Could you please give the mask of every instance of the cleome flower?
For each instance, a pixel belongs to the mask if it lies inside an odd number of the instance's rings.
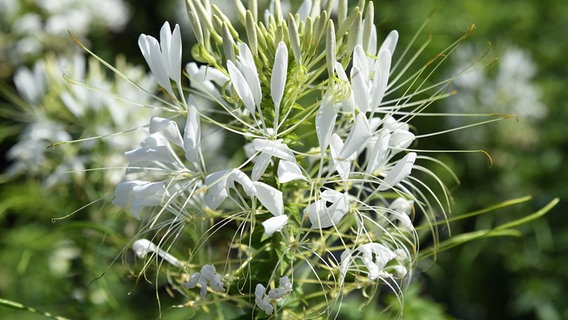
[[[373,2],[360,1],[358,6],[349,7],[347,1],[304,1],[297,11],[287,12],[281,1],[273,0],[260,20],[257,1],[235,1],[237,17],[243,28],[236,27],[221,10],[207,1],[186,0],[188,13],[197,42],[191,50],[195,60],[184,65],[189,84],[180,75],[181,30],[164,23],[159,40],[142,34],[139,39],[141,51],[156,81],[166,94],[155,97],[161,113],[150,119],[147,136],[137,148],[124,153],[129,162],[125,178],[116,188],[113,203],[131,211],[134,217],[143,221],[140,233],[159,242],[135,248],[141,257],[150,252],[169,262],[168,249],[189,253],[182,263],[169,263],[178,268],[171,282],[190,300],[189,304],[208,312],[208,303],[222,303],[206,294],[222,295],[222,301],[254,314],[298,318],[323,315],[332,318],[339,312],[342,297],[356,291],[377,292],[376,287],[385,285],[402,295],[402,282],[412,271],[419,247],[416,225],[418,220],[433,221],[446,214],[447,191],[440,179],[424,165],[432,159],[413,147],[419,137],[409,122],[434,101],[445,97],[443,84],[423,88],[418,76],[431,74],[428,64],[410,76],[405,74],[415,57],[402,66],[395,59],[399,33],[390,31],[381,44],[374,20]],[[223,139],[217,149],[206,130],[221,132]],[[280,274],[279,285],[272,283]]]

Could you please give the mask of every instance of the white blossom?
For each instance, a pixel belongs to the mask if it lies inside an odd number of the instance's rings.
[[[143,34],[139,36],[138,44],[143,55],[151,71],[159,85],[163,87],[170,95],[175,96],[171,86],[170,79],[175,81],[178,86],[181,87],[181,79],[180,75],[181,61],[181,37],[179,25],[176,24],[172,33],[169,22],[165,22],[160,31],[160,42],[154,37]]]
[[[206,264],[201,268],[200,272],[197,272],[190,275],[189,281],[184,284],[184,286],[191,289],[196,287],[198,283],[201,286],[200,291],[200,295],[201,299],[205,299],[207,292],[208,284],[212,291],[223,293],[221,292],[225,292],[224,283],[221,274],[217,273],[214,265]]]

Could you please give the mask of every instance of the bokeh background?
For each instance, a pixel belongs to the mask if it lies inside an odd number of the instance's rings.
[[[171,307],[184,301],[169,290],[166,279],[136,279],[134,272],[137,263],[125,246],[138,227],[131,217],[110,204],[114,184],[100,171],[83,172],[96,162],[120,168],[120,159],[109,159],[139,142],[134,136],[118,141],[116,137],[53,149],[45,148],[65,135],[77,139],[136,127],[135,110],[123,115],[112,114],[114,102],[69,87],[57,68],[61,68],[90,86],[104,88],[116,95],[133,94],[106,69],[75,55],[83,53],[67,33],[68,29],[107,62],[126,65],[132,76],[147,82],[147,70],[137,46],[139,33],[157,35],[164,20],[180,24],[185,43],[184,61],[189,61],[192,39],[182,0],[153,1],[145,0],[0,0],[0,138],[3,170],[0,188],[0,297],[71,319],[156,319],[160,314],[167,319],[184,319],[191,316],[190,309]],[[458,94],[431,106],[433,112],[516,114],[509,119],[418,141],[426,149],[484,150],[492,156],[493,164],[481,153],[434,154],[454,169],[462,184],[452,186],[453,213],[458,214],[483,208],[501,201],[529,195],[533,200],[495,213],[452,223],[453,234],[492,227],[535,211],[557,196],[562,201],[543,218],[519,228],[524,235],[519,238],[493,238],[474,241],[420,262],[405,302],[405,319],[568,319],[568,221],[566,214],[568,194],[568,172],[563,165],[568,154],[568,63],[568,2],[560,0],[472,1],[376,1],[375,20],[382,38],[392,29],[400,30],[399,54],[427,19],[429,21],[409,49],[414,51],[426,41],[431,41],[418,63],[425,63],[476,25],[472,35],[436,70],[435,81],[464,73],[450,85]],[[431,132],[488,118],[437,117],[417,122],[418,131]],[[43,92],[29,81],[17,80],[24,67],[33,71],[39,60],[49,72]],[[342,318],[375,319],[377,315],[390,316],[372,307],[361,313],[357,301],[347,302]],[[1,319],[43,319],[41,315],[0,306]],[[53,221],[87,205],[66,219]],[[156,301],[156,287],[161,300],[161,310]],[[64,174],[71,169],[79,174]],[[92,118],[95,111],[102,118]]]

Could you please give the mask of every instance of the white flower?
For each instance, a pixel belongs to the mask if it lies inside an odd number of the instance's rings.
[[[197,272],[190,275],[189,281],[184,284],[185,287],[190,288],[195,288],[199,283],[201,287],[200,291],[200,295],[201,299],[204,299],[207,293],[207,285],[209,285],[213,291],[221,293],[225,291],[223,282],[221,274],[216,272],[216,268],[212,265],[206,264],[201,268],[200,272]]]
[[[239,53],[236,64],[229,60],[227,62],[227,67],[233,87],[247,109],[252,114],[254,114],[257,106],[260,106],[262,95],[258,73],[252,54],[248,46],[243,43],[239,43]]]
[[[138,44],[145,59],[151,71],[159,85],[163,87],[170,95],[174,96],[170,81],[170,79],[175,81],[177,86],[181,89],[181,76],[180,72],[181,64],[181,37],[179,25],[176,25],[172,33],[169,23],[165,22],[160,31],[160,42],[157,41],[156,38],[143,34],[139,36]]]
[[[398,160],[396,164],[386,175],[383,181],[378,188],[379,191],[384,191],[394,187],[409,176],[417,156],[416,152],[410,152],[402,158]]]
[[[286,276],[279,278],[279,287],[271,289],[268,293],[268,297],[272,300],[276,300],[280,299],[291,292],[292,288],[292,284],[287,276]]]
[[[161,249],[157,247],[154,243],[149,240],[145,239],[139,239],[132,244],[132,248],[135,253],[139,258],[143,258],[149,253],[153,252],[164,260],[176,267],[181,267],[181,264],[177,258]]]
[[[274,310],[274,308],[270,302],[268,296],[265,296],[265,292],[266,290],[265,288],[262,284],[258,283],[255,289],[255,304],[268,315],[272,314]]]
[[[412,214],[413,206],[413,201],[402,198],[397,198],[390,204],[388,208],[390,213],[393,215],[393,219],[398,221],[406,231],[411,231],[415,229],[409,216]]]
[[[112,202],[114,204],[121,207],[121,208],[129,210],[136,219],[140,219],[141,218],[140,214],[145,207],[150,207],[160,205],[166,192],[166,185],[164,181],[156,182],[152,182],[137,180],[131,180],[129,181],[124,181],[118,184],[114,193],[115,197]]]
[[[256,181],[259,180],[264,173],[271,161],[272,157],[278,158],[286,162],[279,166],[278,175],[279,181],[282,183],[300,179],[305,179],[292,151],[286,144],[282,142],[282,139],[276,140],[256,139],[252,141],[252,145],[257,152],[261,154],[255,159],[255,163],[252,172],[252,180]]]
[[[387,270],[387,264],[393,260],[397,261],[398,268],[388,267],[389,270],[393,269],[397,275],[406,274],[402,269],[405,268],[402,261],[398,261],[399,257],[394,251],[382,244],[378,243],[367,243],[358,247],[352,251],[345,250],[341,256],[341,273],[344,278],[348,270],[349,266],[353,263],[355,259],[359,259],[362,261],[368,272],[368,278],[371,280],[375,280],[379,278],[393,277]]]
[[[288,277],[284,276],[279,279],[279,287],[271,289],[266,296],[266,288],[260,283],[256,285],[255,290],[255,304],[268,315],[273,314],[274,308],[271,302],[282,298],[288,294],[292,291],[292,285]]]
[[[380,106],[387,89],[388,79],[390,75],[390,68],[392,55],[398,39],[398,32],[392,31],[387,37],[380,48],[376,54],[377,58],[368,57],[361,45],[356,45],[353,56],[353,67],[351,71],[351,76],[353,95],[355,102],[361,111],[365,112],[375,110]],[[373,37],[376,39],[376,30]],[[374,45],[370,43],[370,48]]]
[[[248,176],[238,169],[224,170],[213,173],[206,177],[205,182],[208,188],[208,192],[205,196],[205,202],[211,209],[216,210],[229,195],[229,189],[237,190],[234,185],[235,181],[240,184],[243,188],[247,197],[255,197],[274,217],[270,218],[262,223],[265,228],[265,236],[268,236],[277,231],[280,231],[287,222],[288,218],[284,213],[283,195],[281,191],[265,183],[257,181],[252,181]]]
[[[262,222],[262,224],[265,230],[264,236],[266,237],[271,235],[275,232],[280,231],[287,224],[288,220],[288,216],[284,215],[280,215],[267,219],[266,221]]]
[[[221,101],[222,99],[219,88],[220,88],[231,79],[215,67],[202,65],[198,66],[195,62],[191,62],[186,65],[186,71],[190,80],[190,86],[204,93],[211,95],[212,100]]]
[[[45,70],[45,65],[41,62],[37,62],[34,66],[33,70],[23,67],[18,68],[15,73],[13,81],[20,95],[28,102],[33,105],[37,104],[45,96],[47,88]]]
[[[190,105],[188,110],[187,121],[187,126],[182,137],[176,122],[168,119],[153,117],[148,128],[151,133],[141,144],[139,148],[126,152],[125,156],[129,162],[127,174],[139,177],[134,179],[122,182],[116,187],[113,203],[131,211],[134,216],[138,219],[143,208],[154,206],[169,202],[171,197],[178,196],[185,190],[192,190],[200,183],[194,172],[199,166],[195,161],[198,156],[200,131],[199,126],[199,119],[195,112],[195,108]],[[171,144],[184,149],[186,158],[193,164],[190,170],[177,155]],[[186,179],[178,179],[183,175]],[[175,184],[170,180],[175,178]]]
[[[278,166],[277,174],[279,183],[286,183],[295,180],[307,180],[301,170],[300,166],[294,161],[280,160]]]
[[[321,193],[321,199],[313,202],[304,210],[304,216],[307,215],[311,223],[312,228],[319,229],[327,228],[338,224],[343,217],[349,211],[348,195],[334,190],[326,190]],[[331,203],[330,207],[326,207],[326,203]]]

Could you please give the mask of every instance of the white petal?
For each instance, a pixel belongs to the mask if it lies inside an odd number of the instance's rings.
[[[361,73],[359,68],[353,67],[352,72],[352,90],[355,104],[363,113],[367,111],[369,106],[368,103],[369,89],[365,78],[364,77],[362,71]]]
[[[318,112],[315,119],[316,131],[320,147],[321,152],[325,152],[325,151],[329,145],[331,137],[335,124],[337,116],[337,112],[336,112],[330,97],[327,93],[323,99]]]
[[[258,199],[265,208],[275,216],[283,215],[284,211],[282,192],[275,188],[267,184],[258,181],[254,183],[257,193],[256,195]]]
[[[389,141],[389,147],[393,149],[393,154],[397,151],[401,151],[405,149],[414,141],[415,137],[415,135],[411,132],[407,130],[401,129],[397,129],[393,131],[391,138]]]
[[[196,272],[192,274],[191,273],[189,281],[183,285],[187,288],[195,288],[197,284],[200,277],[200,274],[197,272]]]
[[[168,21],[165,21],[160,30],[160,45],[163,51],[165,52],[169,52],[169,48],[171,43],[172,38],[170,25]]]
[[[292,289],[292,284],[290,280],[287,276],[286,276],[279,278],[279,283],[280,287],[284,289],[286,292],[290,292]]]
[[[279,162],[277,174],[279,183],[286,183],[290,181],[297,180],[307,180],[302,173],[300,166],[295,162],[284,160],[280,160]]]
[[[369,70],[369,60],[362,46],[358,45],[354,48],[353,57],[353,67],[351,71],[351,76],[352,78],[359,73],[361,74],[364,81],[367,82],[369,79],[371,70]],[[356,72],[354,69],[355,67],[357,70]]]
[[[240,170],[236,169],[233,169],[228,179],[227,184],[231,186],[229,187],[234,187],[232,182],[238,182],[243,188],[243,189],[247,195],[248,196],[250,197],[257,194],[256,189],[253,182],[245,173]]]
[[[271,235],[275,232],[280,231],[285,226],[288,221],[288,216],[286,215],[282,215],[278,216],[272,217],[263,222],[262,223],[263,226],[265,230],[264,235],[265,237]]]
[[[239,56],[241,58],[237,62],[237,66],[241,71],[251,91],[255,104],[259,106],[261,101],[262,95],[258,73],[252,54],[247,44],[243,43],[239,43]]]
[[[286,144],[282,143],[282,140],[255,139],[252,143],[253,143],[255,150],[268,154],[272,157],[276,157],[282,159],[290,161],[295,161],[295,157],[292,151]]]
[[[244,76],[233,63],[230,59],[227,62],[227,66],[233,87],[243,102],[248,111],[253,115],[255,111],[255,103],[253,95],[249,86]]]
[[[288,61],[288,51],[286,46],[284,42],[280,41],[277,47],[271,78],[271,93],[275,108],[275,113],[279,113],[281,101],[283,96],[286,82],[287,75]]]
[[[207,292],[207,284],[206,279],[202,276],[200,276],[198,280],[198,282],[201,286],[200,291],[200,295],[201,299],[205,299]]]
[[[152,242],[146,239],[138,239],[140,240],[136,240],[132,245],[132,248],[136,255],[140,258],[144,258],[148,253],[155,252],[157,248],[155,244]]]
[[[312,224],[312,228],[327,228],[338,224],[348,211],[348,198],[346,194],[338,192],[334,190],[327,190],[321,193],[321,200],[317,201],[322,201],[324,206],[326,202],[332,202],[331,207],[321,209],[322,204],[316,204],[315,208],[316,210],[316,214],[309,215],[310,221]]]
[[[371,26],[371,32],[368,45],[369,51],[376,55],[377,51],[378,53],[377,42],[377,32],[376,27],[373,23]]]
[[[413,166],[416,159],[417,154],[414,152],[410,152],[405,156],[397,162],[397,163],[391,170],[384,179],[382,183],[379,185],[378,190],[383,191],[387,190],[397,185],[401,181],[407,177],[411,172]]]
[[[216,268],[212,265],[206,264],[201,268],[200,273],[203,278],[210,282],[212,281],[216,273]]]
[[[378,60],[375,65],[375,76],[373,80],[373,87],[371,91],[371,101],[370,105],[374,108],[378,108],[383,99],[387,89],[388,79],[390,75],[391,56],[390,52],[386,51],[380,51],[379,53]]]
[[[349,157],[355,153],[359,149],[363,148],[366,142],[372,135],[368,120],[363,112],[358,114],[352,129],[341,150],[339,157],[345,159]]]
[[[150,68],[151,72],[158,83],[161,86],[172,95],[173,94],[168,73],[168,68],[164,61],[160,47],[158,41],[153,37],[142,34],[139,38],[138,44],[145,59]]]
[[[374,261],[377,266],[378,266],[382,271],[387,264],[387,263],[396,258],[397,256],[392,250],[385,246],[381,244],[377,243],[370,243],[370,248],[372,252],[374,255]]]
[[[217,292],[224,292],[225,290],[223,286],[224,286],[221,275],[218,273],[216,273],[213,278],[210,282],[211,289]]]
[[[307,215],[310,221],[312,228],[316,228],[319,224],[318,220],[321,212],[325,211],[326,208],[324,200],[317,200],[313,202],[308,206],[308,207],[304,209],[303,214],[304,218]]]
[[[180,132],[176,122],[171,120],[159,117],[152,117],[149,127],[149,131],[152,135],[152,133],[161,132],[170,142],[179,146],[183,148],[183,139]]]
[[[325,201],[334,203],[335,202],[343,198],[344,197],[344,193],[331,189],[327,189],[320,193],[320,195],[321,199],[325,200]]]
[[[332,218],[333,211],[327,210],[326,204],[326,200],[317,200],[312,203],[305,209],[304,214],[305,215],[307,209],[307,214],[311,224],[311,227],[317,229],[327,228],[335,224]]]
[[[391,56],[393,55],[399,36],[398,32],[396,30],[392,30],[388,35],[386,39],[383,42],[379,51],[385,50],[389,52]]]
[[[200,118],[196,108],[195,109],[194,102],[195,102],[193,96],[189,96],[188,105],[186,125],[184,131],[184,145],[185,155],[186,159],[192,162],[197,163],[199,162],[199,152],[201,135]]]
[[[353,91],[351,87],[351,92],[348,98],[342,102],[341,103],[341,107],[343,111],[348,112],[353,112],[355,109],[355,105]],[[335,69],[337,73],[338,78],[345,81],[348,84],[349,80],[345,71],[341,63],[337,62],[335,64]]]
[[[338,135],[334,133],[331,138],[330,145],[330,151],[332,156],[333,166],[334,168],[342,178],[345,182],[348,178],[350,173],[351,159],[345,159],[340,157],[339,154],[344,145],[343,141],[341,139]]]
[[[343,276],[341,277],[345,277],[345,276],[351,263],[352,257],[351,252],[348,248],[347,250],[343,251],[341,255],[341,261],[340,270],[340,274]]]
[[[366,174],[373,175],[375,172],[377,170],[384,166],[388,156],[389,144],[391,137],[389,130],[385,129],[381,129],[378,134],[375,141],[368,150],[367,155],[367,163]]]
[[[273,300],[277,300],[283,297],[287,294],[282,288],[278,287],[279,288],[274,288],[269,291],[268,293],[268,297]]]
[[[227,184],[227,178],[230,172],[229,170],[223,170],[211,174],[206,177],[205,182],[208,188],[207,193],[204,199],[205,203],[213,210],[216,210],[223,201],[228,197]]]
[[[262,284],[258,283],[255,288],[255,300],[258,301],[262,301],[263,298],[265,293],[266,289]]]
[[[389,209],[410,215],[412,213],[413,205],[414,202],[412,200],[408,200],[400,197],[396,199],[389,205]]]
[[[182,54],[180,29],[179,25],[175,25],[173,33],[171,31],[169,23],[166,21],[162,27],[160,33],[160,43],[162,50],[163,56],[168,67],[168,71],[169,77],[173,80],[179,85],[181,84],[181,76],[180,72],[181,64],[181,54]]]
[[[162,201],[163,196],[165,192],[165,182],[150,182],[138,180],[132,180],[119,183],[116,188],[114,193],[115,197],[112,203],[130,211],[136,219],[140,219],[140,214],[144,207],[159,205]]]
[[[271,155],[267,153],[262,153],[257,157],[255,159],[255,164],[254,164],[251,176],[252,180],[255,181],[259,180],[266,170],[271,161]]]

